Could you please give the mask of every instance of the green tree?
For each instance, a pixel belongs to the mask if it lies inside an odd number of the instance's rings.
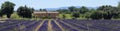
[[[118,13],[116,17],[115,15],[114,18],[120,18],[120,2],[119,1],[117,8],[118,8],[118,12],[117,10]]]
[[[76,18],[80,17],[80,14],[77,12],[73,12],[72,15],[75,19]]]
[[[104,6],[100,6],[97,10],[104,11],[105,13],[104,15],[103,13],[103,18],[106,19],[110,19],[117,15],[118,15],[118,9],[119,8],[108,5],[102,5]]]
[[[105,19],[111,19],[113,15],[109,12],[104,12],[103,17]]]
[[[0,8],[0,16],[1,18],[3,14],[2,13]]]
[[[65,14],[62,15],[63,17],[64,20],[66,17],[66,15]]]
[[[90,18],[93,19],[102,19],[103,15],[103,11],[95,11],[91,13]]]
[[[74,12],[74,11],[76,7],[72,6],[68,8],[70,11],[70,12]]]
[[[67,9],[59,9],[56,11],[62,14],[70,14],[70,11]]]
[[[91,12],[90,14],[90,12],[86,12],[84,16],[85,16],[86,19],[90,19]]]
[[[33,8],[29,8],[32,13],[36,10]]]
[[[89,11],[89,9],[87,7],[83,6],[82,6],[79,11],[82,15],[83,14]]]
[[[62,13],[63,12],[62,9],[58,9],[57,12]]]
[[[33,8],[29,8],[26,6],[22,7],[24,6],[20,6],[17,10],[17,14],[21,17],[26,18],[31,18],[32,16],[32,14],[34,10]]]
[[[3,3],[1,7],[1,10],[2,14],[8,15],[7,16],[7,18],[10,18],[12,13],[14,12],[14,8],[15,4],[11,2],[7,1]]]
[[[120,10],[120,3],[119,1],[118,6],[119,12]]]
[[[46,8],[45,10],[44,8],[43,11],[47,12]]]
[[[86,15],[84,15],[86,19],[90,19],[91,14],[92,14],[97,10],[93,9],[90,9],[89,11],[84,14]]]
[[[39,11],[42,11],[42,9],[39,9]]]

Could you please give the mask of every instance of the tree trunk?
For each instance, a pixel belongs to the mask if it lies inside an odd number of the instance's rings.
[[[11,14],[7,14],[7,18],[10,18],[11,16]]]

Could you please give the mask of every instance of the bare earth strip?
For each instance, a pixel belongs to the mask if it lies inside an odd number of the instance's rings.
[[[65,31],[59,23],[55,20],[54,21],[62,31]]]
[[[69,26],[73,29],[79,30],[80,31],[80,29],[69,24],[62,21],[59,21],[67,25],[68,26]],[[81,31],[82,31],[82,30],[81,29]]]
[[[38,31],[41,26],[42,26],[45,21],[42,21],[41,24],[38,25],[34,31]]]
[[[48,23],[48,31],[52,31],[52,27],[51,20],[49,20]]]

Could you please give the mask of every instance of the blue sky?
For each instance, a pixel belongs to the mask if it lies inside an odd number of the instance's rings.
[[[119,1],[120,3],[120,0],[0,0],[0,7],[1,5],[1,4],[5,2],[5,1],[9,1],[15,3],[16,4],[15,9],[16,9],[20,6],[28,5],[26,6],[31,7],[32,7],[36,9],[45,8],[56,8],[70,6],[82,6],[93,7],[97,7],[103,5],[108,5],[117,6],[118,4]]]

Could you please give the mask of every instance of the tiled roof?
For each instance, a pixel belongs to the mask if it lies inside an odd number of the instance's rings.
[[[33,12],[36,13],[60,13],[58,12]]]

